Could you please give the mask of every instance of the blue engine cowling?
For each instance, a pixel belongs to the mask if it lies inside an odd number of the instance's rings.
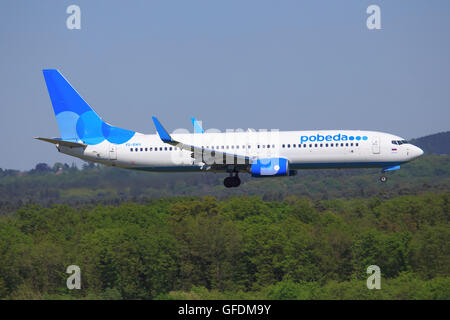
[[[266,158],[264,159],[259,159],[251,164],[251,175],[254,177],[261,177],[268,176],[266,177],[275,176],[280,176],[295,175],[297,171],[289,170],[289,161],[285,158]]]

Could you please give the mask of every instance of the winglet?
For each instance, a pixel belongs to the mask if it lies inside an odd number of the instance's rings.
[[[191,120],[193,124],[194,129],[194,133],[204,133],[204,130],[203,130],[200,122],[198,121],[193,117],[191,117]]]
[[[152,118],[158,134],[162,141],[167,143],[172,142],[174,141],[166,130],[161,124],[158,119],[154,116]]]

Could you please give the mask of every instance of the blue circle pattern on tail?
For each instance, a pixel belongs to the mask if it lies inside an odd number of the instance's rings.
[[[135,135],[134,131],[127,130],[112,126],[104,122],[84,100],[61,74],[58,70],[51,69],[43,70],[44,76],[52,103],[60,131],[62,140],[73,141],[81,141],[89,145],[96,145],[106,140],[111,143],[118,144],[122,144],[128,141]]]

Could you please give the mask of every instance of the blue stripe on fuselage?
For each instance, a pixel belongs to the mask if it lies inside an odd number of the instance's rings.
[[[397,166],[406,162],[350,162],[346,163],[298,163],[290,164],[289,169],[322,169],[331,168],[329,169],[336,168],[376,168],[380,167]]]
[[[353,168],[381,168],[391,166],[397,166],[406,162],[355,162],[353,163],[302,163],[290,164],[289,169],[322,169]],[[142,171],[167,172],[190,172],[201,171],[200,166],[166,166],[164,167],[125,167],[126,169],[130,169]],[[225,172],[226,168],[223,169]]]

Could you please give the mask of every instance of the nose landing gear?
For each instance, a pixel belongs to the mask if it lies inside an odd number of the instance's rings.
[[[390,172],[401,169],[400,168],[400,165],[392,165],[394,166],[385,167],[380,171],[382,172],[380,173],[385,174],[383,173]],[[384,175],[383,175],[380,177],[380,181],[384,183],[385,182],[386,182],[388,178]]]
[[[227,188],[237,187],[240,185],[241,181],[239,177],[237,171],[236,173],[233,177],[232,173],[230,173],[230,176],[225,178],[224,181],[224,186]]]

